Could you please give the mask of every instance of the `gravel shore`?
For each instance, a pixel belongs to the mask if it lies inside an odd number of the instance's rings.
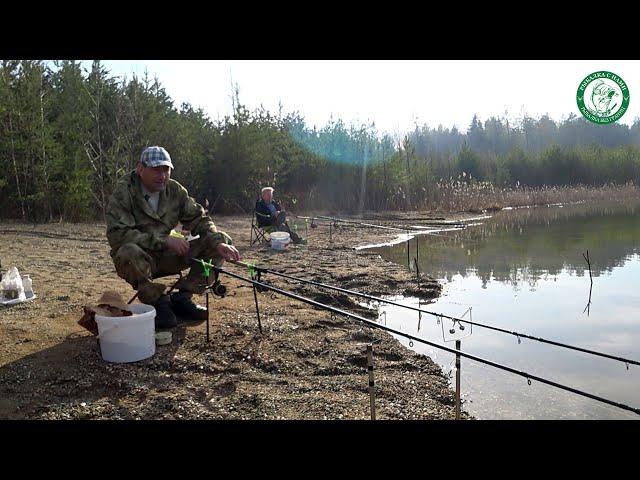
[[[85,305],[93,305],[105,290],[116,290],[127,301],[135,292],[117,276],[109,255],[104,224],[64,224],[30,225],[7,222],[0,224],[0,250],[3,269],[16,265],[22,273],[30,273],[38,299],[17,306],[0,308],[0,419],[368,419],[370,414],[366,357],[366,344],[374,342],[377,419],[454,419],[454,397],[448,378],[431,359],[405,348],[389,334],[269,292],[259,294],[263,335],[258,332],[252,289],[239,281],[222,277],[229,294],[223,299],[211,295],[211,343],[206,343],[205,324],[175,328],[171,345],[159,346],[153,358],[130,364],[112,364],[102,361],[96,338],[77,324]],[[285,252],[274,252],[266,246],[249,246],[250,216],[213,217],[217,226],[231,235],[244,260],[291,274],[377,295],[404,294],[430,299],[439,296],[442,287],[424,271],[420,280],[403,267],[385,261],[377,255],[353,247],[395,239],[397,232],[373,228],[339,227],[329,243],[328,225],[308,230],[308,245],[291,247]],[[373,319],[377,318],[377,312],[361,306],[356,298],[319,291],[268,274],[264,279],[277,286]],[[417,214],[393,216],[395,224],[428,215]],[[228,269],[246,276],[246,270],[228,264]],[[175,277],[162,279],[169,286]],[[304,222],[298,231],[305,236]]]

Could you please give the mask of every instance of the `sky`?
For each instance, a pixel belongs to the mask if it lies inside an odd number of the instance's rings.
[[[156,75],[177,106],[184,102],[202,108],[213,121],[231,113],[232,84],[238,84],[240,101],[251,110],[262,106],[275,113],[280,102],[284,112],[297,111],[305,118],[307,125],[321,128],[332,118],[342,120],[348,125],[374,122],[379,132],[401,134],[413,129],[415,125],[454,127],[466,131],[475,113],[483,121],[492,116],[505,116],[514,122],[525,113],[536,118],[546,114],[558,122],[572,113],[580,115],[576,102],[576,91],[581,81],[589,74],[603,70],[615,73],[627,83],[631,97],[629,109],[618,122],[630,125],[640,113],[640,79],[640,61],[603,60],[503,61],[473,60],[467,61],[383,60],[257,60],[253,61],[211,60],[125,60],[106,60],[102,62],[115,76],[143,75],[146,69],[152,78]]]

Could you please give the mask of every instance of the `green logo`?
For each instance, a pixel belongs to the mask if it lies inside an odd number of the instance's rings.
[[[577,91],[577,104],[579,109],[583,116],[594,123],[605,124],[611,123],[617,121],[628,109],[630,97],[629,90],[622,78],[615,74],[607,71],[598,71],[589,75],[582,80]]]

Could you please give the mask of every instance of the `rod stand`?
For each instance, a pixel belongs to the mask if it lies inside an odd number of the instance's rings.
[[[460,359],[460,355],[456,353],[456,380],[455,417],[456,420],[460,420],[460,411],[461,405],[460,390],[461,384]],[[460,351],[461,347],[461,341],[456,339],[456,350]]]
[[[369,380],[369,386],[370,404],[371,420],[376,420],[375,409],[375,392],[374,388],[375,384],[374,380],[373,363],[373,345],[368,343],[367,348],[367,365]]]

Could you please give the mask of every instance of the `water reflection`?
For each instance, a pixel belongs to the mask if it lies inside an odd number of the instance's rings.
[[[441,279],[451,281],[454,275],[467,276],[471,274],[481,279],[484,289],[491,280],[510,284],[515,287],[526,286],[534,288],[540,279],[547,279],[564,271],[579,276],[587,274],[583,253],[589,250],[592,263],[592,273],[594,277],[611,272],[613,268],[621,266],[633,255],[639,252],[640,238],[640,201],[630,204],[614,203],[596,206],[584,204],[559,207],[547,207],[502,211],[481,225],[441,236],[420,236],[410,242],[411,258],[415,257],[417,252],[419,269]],[[406,264],[406,243],[394,246],[378,248],[382,256],[398,263]],[[417,248],[416,241],[421,242]]]
[[[449,233],[449,238],[427,236],[420,238],[419,269],[438,278],[445,284],[444,293],[428,310],[459,316],[472,306],[474,320],[503,328],[633,359],[640,359],[640,225],[640,201],[631,204],[585,205],[517,210],[502,212],[479,226]],[[521,343],[514,337],[474,327],[473,334],[463,340],[463,350],[516,368],[640,408],[640,368],[632,366],[628,371],[624,364],[523,339]],[[482,418],[638,418],[631,414],[542,385],[529,386],[521,378],[463,359],[463,391],[467,396],[466,410]],[[438,325],[435,318],[387,306],[384,320],[388,325],[443,344],[451,324]],[[412,349],[431,356],[447,371],[452,367],[453,355],[417,344]],[[406,244],[377,249],[383,256],[400,264],[407,262]],[[591,286],[587,264],[582,255],[588,251],[594,280]],[[418,307],[418,299],[404,298],[402,302]],[[416,243],[413,239],[411,246],[413,259]]]

